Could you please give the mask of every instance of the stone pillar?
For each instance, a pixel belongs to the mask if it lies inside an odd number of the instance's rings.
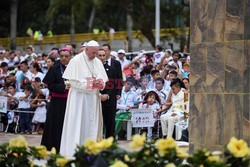
[[[250,0],[190,0],[191,11],[190,22],[191,39],[190,48],[191,53],[190,98],[190,116],[189,120],[190,140],[190,152],[200,148],[207,148],[211,150],[218,150],[222,149],[232,136],[246,140],[250,145],[250,81]]]

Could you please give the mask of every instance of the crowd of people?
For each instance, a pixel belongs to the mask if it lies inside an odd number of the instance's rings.
[[[24,55],[21,51],[12,51],[0,50],[0,78],[1,96],[8,96],[8,109],[12,116],[18,115],[19,119],[19,130],[20,134],[43,134],[42,143],[50,149],[54,146],[59,151],[61,146],[65,155],[68,150],[65,148],[67,143],[71,144],[73,139],[76,143],[82,140],[80,136],[74,137],[75,133],[78,129],[75,124],[84,124],[85,130],[79,128],[79,135],[85,135],[84,139],[91,133],[95,132],[95,138],[102,137],[118,136],[121,130],[124,120],[129,120],[131,116],[131,109],[151,109],[155,121],[161,121],[162,137],[172,137],[175,124],[179,121],[187,118],[188,114],[184,108],[185,95],[188,95],[189,85],[189,76],[190,58],[189,54],[174,52],[170,49],[165,49],[160,46],[156,46],[154,54],[147,54],[145,50],[141,50],[139,54],[129,59],[124,50],[112,51],[108,43],[101,46],[97,43],[92,41],[83,43],[77,50],[72,44],[66,44],[62,49],[52,48],[48,54],[36,54],[33,46],[28,46]],[[92,85],[98,88],[94,91],[88,91],[88,79],[89,76],[92,80]],[[72,111],[80,110],[85,111],[92,110],[93,107],[99,111],[94,113],[77,113]],[[147,127],[147,139],[152,140],[152,131],[153,127]],[[92,94],[100,94],[100,104],[95,98]],[[105,81],[101,84],[95,80],[98,77]],[[99,119],[103,119],[104,131],[100,133],[102,121]],[[85,53],[89,59],[82,59]],[[86,97],[78,94],[80,93],[88,94]],[[89,123],[84,117],[90,117]],[[82,132],[88,130],[92,131],[88,133]],[[97,123],[99,128],[94,128]],[[99,104],[102,109],[98,109]],[[74,133],[69,131],[74,129]],[[75,141],[79,137],[79,141]]]

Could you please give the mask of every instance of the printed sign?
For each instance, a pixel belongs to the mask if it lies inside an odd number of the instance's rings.
[[[0,97],[0,112],[4,113],[8,113],[7,112],[8,101],[6,100],[8,100],[7,97],[1,96]]]
[[[133,125],[133,127],[153,127],[154,125],[155,119],[153,117],[153,111],[150,109],[131,109],[130,111],[132,114],[131,120]]]

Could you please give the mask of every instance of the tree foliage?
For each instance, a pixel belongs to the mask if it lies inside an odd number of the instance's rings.
[[[154,35],[151,30],[155,28],[155,0],[120,0],[116,1],[108,0],[41,0],[18,0],[17,29],[17,36],[27,36],[26,31],[29,27],[34,31],[37,30],[41,30],[44,35],[50,28],[54,34],[70,34],[71,12],[72,6],[74,6],[75,24],[75,33],[83,33],[88,32],[88,24],[92,8],[95,6],[96,12],[93,23],[93,27],[97,27],[101,30],[108,31],[110,27],[114,28],[117,31],[122,30],[126,30],[126,18],[127,12],[131,15],[133,22],[133,30],[140,30],[149,40],[154,47]],[[185,26],[189,26],[189,4],[187,0],[161,0],[161,28],[166,28],[179,27],[183,26],[179,20],[184,19]],[[10,35],[9,28],[10,30],[10,1],[0,0],[0,4],[2,8],[0,11],[1,16],[0,37],[9,37]]]

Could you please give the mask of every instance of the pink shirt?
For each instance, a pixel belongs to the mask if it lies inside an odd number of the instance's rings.
[[[126,78],[129,77],[135,77],[137,80],[139,78],[137,74],[134,74],[132,68],[127,66],[126,64],[123,69],[123,72]]]

